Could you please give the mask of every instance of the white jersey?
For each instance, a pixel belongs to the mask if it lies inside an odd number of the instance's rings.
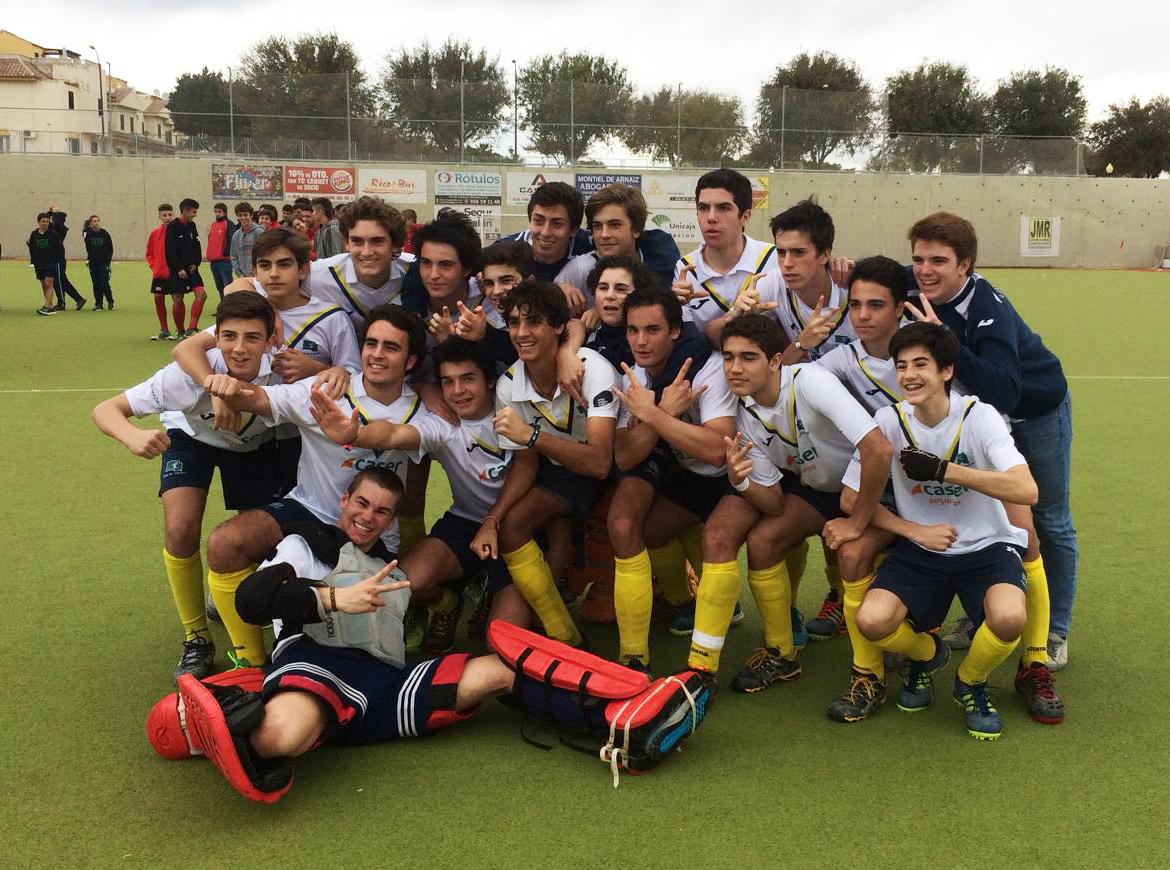
[[[297,484],[287,497],[298,501],[324,522],[333,523],[338,519],[341,497],[353,476],[364,468],[381,467],[390,470],[406,482],[407,461],[419,462],[423,451],[379,450],[357,447],[347,450],[324,435],[316,425],[311,414],[310,390],[314,378],[307,378],[293,384],[265,388],[275,421],[279,423],[293,423],[301,430],[302,446],[297,475]],[[386,406],[366,395],[362,376],[351,380],[350,388],[338,404],[345,411],[357,410],[363,424],[380,419],[401,424],[416,422],[427,414],[418,396],[405,383],[399,398]],[[381,537],[392,552],[397,552],[398,530],[397,522]]]
[[[753,276],[758,273],[776,273],[779,267],[774,245],[744,235],[744,249],[738,261],[726,274],[722,274],[709,267],[703,255],[704,247],[699,248],[683,257],[676,263],[674,279],[677,281],[682,269],[689,264],[695,267],[688,275],[688,279],[695,288],[705,290],[707,295],[694,298],[686,307],[692,321],[702,328],[711,321],[726,314],[733,305],[739,293],[748,287]],[[759,284],[763,284],[767,279],[760,279]]]
[[[818,312],[804,303],[795,291],[787,287],[780,273],[777,271],[760,280],[757,287],[761,303],[774,301],[777,307],[765,313],[772,315],[778,322],[789,343],[797,339],[809,319]],[[838,308],[828,336],[818,347],[805,349],[811,360],[816,360],[837,346],[848,344],[857,338],[848,314],[848,291],[831,282],[825,308]]]
[[[480,524],[494,505],[502,488],[507,468],[512,454],[503,448],[494,429],[492,414],[480,420],[461,420],[457,428],[436,415],[427,414],[409,424],[420,433],[422,451],[435,458],[443,468],[449,480],[453,500],[451,513]]]
[[[690,378],[692,387],[696,391],[705,386],[707,390],[678,418],[685,422],[700,425],[719,418],[735,418],[738,406],[737,397],[731,392],[723,372],[723,361],[720,355],[712,353],[704,365]],[[672,447],[672,451],[681,466],[696,474],[707,477],[717,477],[726,473],[726,465],[715,467],[700,461]],[[651,388],[651,376],[641,367],[636,365],[633,369],[634,376],[643,387]],[[623,404],[618,417],[618,428],[626,428],[632,424],[633,416]],[[628,389],[630,380],[629,376],[623,376],[623,392]]]
[[[1004,543],[1026,547],[1027,532],[1010,524],[1002,501],[956,484],[914,481],[906,477],[899,460],[901,449],[916,447],[960,465],[1001,472],[1026,463],[1001,416],[993,407],[971,396],[961,396],[951,393],[949,415],[933,427],[927,427],[916,419],[912,406],[905,402],[880,410],[876,417],[877,424],[894,448],[891,477],[898,514],[909,521],[925,525],[950,524],[959,535],[944,554],[955,555],[977,551],[995,543]],[[855,459],[846,473],[843,484],[857,490],[860,480],[860,461]]]
[[[207,445],[235,452],[250,452],[273,438],[273,421],[254,414],[245,414],[238,431],[215,430],[211,396],[173,361],[147,380],[125,391],[125,396],[135,417],[159,414],[161,424],[167,429],[176,429]],[[271,370],[269,356],[264,354],[258,374],[250,383],[264,387],[277,377]],[[214,373],[229,373],[220,350],[213,348],[206,353],[208,363]]]
[[[312,262],[309,275],[305,283],[314,299],[338,305],[347,312],[356,329],[360,329],[369,310],[377,305],[389,303],[400,303],[404,279],[410,264],[401,257],[393,259],[388,280],[378,288],[370,287],[358,281],[350,253],[345,253]]]
[[[856,339],[845,345],[838,345],[819,357],[814,364],[829,371],[840,380],[854,397],[872,414],[882,408],[895,404],[903,399],[903,394],[897,382],[895,361],[891,358],[879,358],[868,353],[860,339]]]
[[[578,406],[558,384],[551,399],[547,399],[538,393],[528,379],[524,362],[520,360],[513,364],[497,382],[496,395],[496,408],[512,407],[524,421],[550,436],[569,439],[581,443],[587,443],[587,421],[591,418],[616,419],[620,404],[615,392],[618,382],[617,371],[600,354],[583,347],[577,354],[585,365],[582,390],[587,406]],[[526,445],[521,445],[500,436],[500,445],[507,450],[526,449]]]
[[[763,406],[750,397],[741,399],[737,418],[740,431],[753,443],[751,480],[769,487],[779,482],[781,470],[797,475],[804,485],[822,492],[841,492],[842,478],[859,442],[877,426],[869,414],[828,371],[809,364],[782,367],[778,402],[772,406]]]
[[[593,304],[593,295],[587,288],[587,279],[600,257],[596,251],[591,251],[571,257],[555,277],[555,283],[566,283],[582,291],[587,300],[587,308],[591,308]],[[640,259],[640,254],[634,255]]]

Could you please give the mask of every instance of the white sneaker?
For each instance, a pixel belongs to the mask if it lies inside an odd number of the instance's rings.
[[[1064,669],[1068,663],[1068,639],[1054,632],[1049,634],[1047,646],[1048,652],[1048,668],[1051,673]]]
[[[974,626],[973,621],[966,616],[962,616],[954,623],[949,632],[941,640],[952,650],[962,650],[970,648]]]

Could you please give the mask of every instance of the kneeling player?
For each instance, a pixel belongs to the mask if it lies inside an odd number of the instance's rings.
[[[208,634],[199,539],[207,497],[215,469],[219,468],[226,509],[243,510],[260,507],[279,495],[281,478],[273,431],[261,415],[247,415],[237,430],[215,430],[211,396],[175,363],[170,364],[145,382],[96,406],[92,417],[100,430],[124,444],[134,454],[149,459],[162,455],[160,490],[164,519],[164,565],[185,635],[183,653],[174,676],[189,673],[201,677],[211,673],[215,650]],[[266,356],[274,338],[275,314],[269,302],[254,291],[237,292],[220,303],[216,313],[216,348],[206,352],[206,362],[214,373],[229,375],[243,383],[267,384],[272,376]],[[138,429],[127,418],[159,413],[166,432]]]
[[[498,621],[488,628],[499,654],[474,658],[456,653],[406,667],[401,631],[409,583],[399,579],[379,536],[391,525],[404,490],[396,474],[376,467],[356,474],[343,497],[336,526],[309,520],[282,540],[275,553],[237,591],[237,611],[255,623],[279,620],[278,638],[259,693],[253,680],[201,682],[188,675],[180,679],[178,699],[172,694],[154,706],[147,723],[148,736],[159,754],[171,759],[197,753],[206,755],[238,792],[257,802],[274,803],[292,786],[292,760],[320,743],[363,744],[420,736],[469,717],[485,698],[508,694],[517,704],[560,725],[609,735],[599,754],[613,769],[648,770],[693,732],[705,714],[710,695],[700,676],[689,671],[657,681]]]
[[[905,327],[889,343],[905,401],[877,412],[877,424],[901,454],[891,474],[897,510],[902,519],[926,526],[942,523],[952,525],[957,535],[943,553],[932,552],[908,540],[897,543],[881,566],[857,614],[858,630],[884,650],[904,654],[911,662],[897,705],[907,713],[925,709],[933,699],[933,675],[947,663],[949,650],[936,634],[926,633],[940,626],[956,594],[974,623],[982,623],[956,676],[953,696],[963,708],[968,732],[977,739],[996,739],[1004,730],[988,692],[987,679],[991,671],[1011,654],[1026,624],[1025,580],[1021,560],[1027,541],[1027,532],[1010,524],[1001,501],[1032,505],[1037,499],[1037,486],[999,413],[974,397],[953,395],[949,388],[959,352],[958,339],[942,325],[920,323]],[[856,487],[860,473],[854,462],[845,476],[845,486]]]

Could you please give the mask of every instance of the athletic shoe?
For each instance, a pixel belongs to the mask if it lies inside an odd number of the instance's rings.
[[[76,302],[75,309],[76,311],[80,311],[84,308],[88,301],[84,299],[81,299]]]
[[[223,623],[222,617],[219,612],[213,597],[209,593],[205,602],[205,606],[207,617],[211,620],[221,624]]]
[[[450,652],[454,647],[459,618],[462,611],[462,595],[460,595],[453,607],[448,610],[442,610],[436,607],[429,608],[424,635],[421,646],[424,653],[431,656],[437,656]]]
[[[54,308],[43,306],[37,309],[35,313],[38,315],[47,316],[55,314],[56,310]]]
[[[791,609],[791,628],[794,644],[798,651],[804,649],[807,645],[810,637],[806,629],[803,614],[799,609],[794,606]]]
[[[170,692],[153,706],[146,719],[146,733],[149,741],[158,755],[169,760],[180,760],[202,755],[202,751],[195,746],[187,726],[185,706],[178,692]],[[249,692],[258,692],[262,689],[264,674],[259,668],[230,670],[208,677],[205,682],[210,684],[239,686]]]
[[[195,335],[200,331],[195,328],[189,328],[181,333],[181,338],[187,338]]]
[[[108,303],[108,310],[111,311],[115,310],[115,306],[113,302]]]
[[[285,794],[292,785],[293,770],[289,758],[264,759],[252,749],[249,736],[264,718],[264,704],[259,695],[236,686],[220,686],[204,684],[187,674],[180,678],[179,689],[194,745],[211,761],[237,792],[256,802],[273,803]]]
[[[689,636],[693,633],[696,602],[692,601],[680,609],[680,614],[671,624],[669,629],[671,634],[682,637]],[[737,600],[734,608],[730,626],[736,626],[743,621],[744,615],[741,605]]]
[[[847,634],[847,627],[845,621],[842,602],[837,598],[837,593],[833,590],[823,601],[817,616],[805,623],[805,628],[810,639],[815,640],[827,640],[837,636]]]
[[[103,306],[96,306],[91,310],[95,312],[99,312],[103,311]]]
[[[201,635],[196,636],[183,642],[183,651],[179,662],[174,672],[174,683],[178,683],[180,677],[187,674],[199,679],[209,676],[213,672],[215,653],[215,648],[211,640]]]
[[[975,630],[975,625],[969,617],[963,616],[956,620],[948,633],[944,636],[943,642],[953,651],[969,649]]]
[[[1050,670],[1046,665],[1037,662],[1025,667],[1021,660],[1014,681],[1015,690],[1024,697],[1028,712],[1032,719],[1043,724],[1060,724],[1064,718],[1064,708],[1063,701],[1055,689]]]
[[[774,683],[796,680],[801,674],[801,665],[796,658],[784,659],[777,648],[761,647],[748,660],[744,668],[733,678],[731,689],[738,693],[756,693],[764,690]]]
[[[927,661],[911,661],[897,700],[897,707],[904,712],[918,712],[929,707],[933,699],[933,675],[947,664],[950,654],[950,648],[936,635],[930,635],[935,646],[935,654]]]
[[[655,680],[642,692],[630,698],[607,702],[604,716],[609,725],[609,740],[600,750],[600,758],[611,766],[616,787],[620,770],[624,769],[632,773],[644,773],[653,768],[695,731],[704,718],[713,694],[710,674],[698,671],[684,671],[672,676]]]
[[[63,302],[61,302],[54,306],[53,310],[57,312],[62,312],[65,310],[65,306]]]
[[[971,685],[967,684],[956,676],[953,691],[955,701],[963,708],[966,727],[969,734],[978,740],[994,740],[1002,736],[1003,724],[998,712],[989,694],[987,682]]]
[[[828,718],[834,721],[845,723],[857,722],[868,718],[886,700],[886,685],[873,674],[851,669],[850,685],[840,697],[831,702],[826,711]]]
[[[421,649],[426,630],[424,612],[420,608],[408,607],[403,622],[405,653],[415,653]]]
[[[634,671],[650,675],[650,670],[647,664],[639,657],[632,657],[627,661],[622,663],[624,667],[626,667]]]
[[[1068,663],[1068,643],[1067,639],[1054,632],[1049,634],[1048,641],[1048,668],[1050,672],[1054,672],[1064,669]]]
[[[172,336],[170,332],[166,330],[162,330],[156,335],[150,337],[150,341],[166,341],[171,340]]]

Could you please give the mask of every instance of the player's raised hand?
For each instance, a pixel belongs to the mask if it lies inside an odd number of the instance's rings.
[[[212,410],[215,416],[213,426],[214,430],[237,432],[242,422],[242,415],[240,411],[232,407],[222,399],[212,395]]]
[[[855,264],[854,260],[844,257],[831,257],[828,264],[829,275],[834,284],[840,287],[847,287],[848,278]]]
[[[397,567],[398,561],[394,559],[372,576],[358,583],[345,587],[336,587],[333,597],[338,611],[353,614],[371,613],[387,604],[382,595],[410,587],[409,580],[386,581]],[[323,600],[329,602],[328,590],[324,590]]]
[[[279,372],[287,384],[307,377],[316,372],[317,368],[316,361],[301,351],[293,348],[284,348],[273,357],[273,369]]]
[[[517,444],[525,445],[533,435],[534,427],[525,422],[514,408],[506,406],[498,410],[493,418],[493,424],[497,434]]]
[[[777,306],[776,301],[761,302],[757,284],[767,273],[759,272],[750,277],[748,284],[737,295],[729,315],[733,317],[743,314],[758,313],[763,311],[774,310]]]
[[[347,390],[351,377],[349,371],[342,366],[334,366],[319,373],[315,379],[312,387],[319,390],[335,401],[340,400]]]
[[[700,287],[696,287],[689,275],[695,271],[695,265],[688,263],[682,267],[671,286],[671,290],[681,303],[685,305],[696,297],[707,297],[708,293]]]
[[[602,322],[601,317],[596,308],[591,308],[582,314],[580,320],[588,333],[600,326]]]
[[[728,479],[733,486],[737,486],[750,477],[754,464],[750,457],[750,452],[753,446],[752,442],[744,437],[741,433],[737,432],[734,439],[724,435],[727,472]]]
[[[203,385],[204,390],[213,396],[226,400],[230,400],[236,397],[247,397],[254,394],[254,389],[228,374],[224,373],[213,373],[205,378]]]
[[[453,328],[453,324],[451,318],[450,311],[447,306],[443,306],[441,312],[433,314],[427,319],[426,325],[429,332],[434,335],[437,343],[442,343],[452,336]]]
[[[952,526],[944,524],[936,525],[917,525],[911,538],[913,542],[929,550],[940,552],[946,551],[957,539],[957,530]]]
[[[813,313],[798,336],[801,346],[805,350],[819,346],[827,339],[832,330],[839,307],[826,308],[824,295],[819,297]]]
[[[478,306],[474,309],[470,309],[461,301],[456,301],[457,309],[459,313],[459,318],[454,328],[454,333],[459,337],[471,341],[481,341],[486,334],[487,318],[482,305]]]
[[[136,429],[136,433],[129,438],[126,445],[130,452],[137,456],[148,459],[152,459],[161,455],[169,448],[171,442],[166,432],[160,429]]]
[[[692,388],[692,384],[686,377],[692,365],[693,359],[688,357],[681,366],[674,380],[664,388],[658,405],[661,409],[672,416],[678,417],[693,405],[696,400],[706,391],[708,385],[703,385],[696,390]]]
[[[571,317],[579,317],[585,310],[587,306],[587,299],[580,289],[566,282],[560,282],[558,285],[564,294],[570,310]]]
[[[821,536],[827,546],[832,550],[836,550],[843,545],[859,538],[864,531],[864,528],[858,528],[856,523],[851,517],[842,517],[828,521],[822,529]]]
[[[560,388],[569,394],[572,399],[578,406],[587,407],[583,392],[583,381],[585,369],[585,363],[576,351],[566,345],[562,345],[558,350],[556,356],[556,368],[557,380]]]
[[[905,301],[905,307],[909,311],[916,321],[941,325],[942,323],[926,295],[918,295],[918,299],[921,305],[921,309],[909,301]]]
[[[628,379],[628,385],[625,391],[615,388],[615,393],[630,412],[636,417],[645,422],[657,407],[653,391],[647,388],[640,383],[629,365],[623,362],[621,366]]]
[[[314,386],[310,391],[310,412],[315,422],[322,432],[331,440],[340,445],[351,445],[356,439],[360,429],[360,417],[357,408],[349,415],[330,398]]]

